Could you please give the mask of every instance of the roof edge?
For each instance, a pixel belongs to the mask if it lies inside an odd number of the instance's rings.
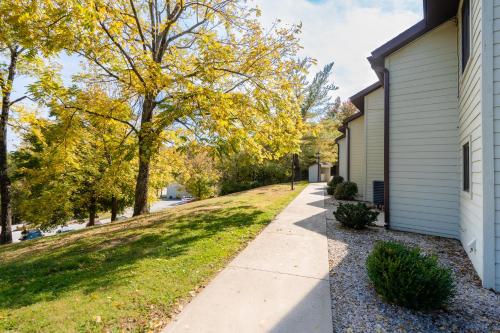
[[[339,141],[346,138],[346,134],[344,132],[342,135],[338,137],[334,140],[337,145]]]
[[[380,88],[383,86],[381,82],[379,81],[378,81],[357,93],[349,98],[352,103],[356,106],[361,113],[365,113],[364,106],[364,98],[371,93]]]
[[[437,1],[427,0],[423,0],[424,18],[414,25],[373,51],[368,59],[380,80],[383,81],[382,70],[385,66],[385,58],[395,52],[422,36],[426,33],[441,25],[452,18],[456,16],[459,5],[459,0],[441,0]]]
[[[338,129],[343,133],[345,133],[345,129],[346,129],[348,124],[353,121],[365,115],[361,112],[357,112],[343,121],[343,125]]]

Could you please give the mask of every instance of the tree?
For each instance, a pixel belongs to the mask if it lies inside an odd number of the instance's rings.
[[[21,134],[22,141],[19,149],[11,154],[12,162],[12,171],[13,189],[16,194],[13,198],[14,214],[24,221],[38,226],[44,229],[54,225],[63,224],[73,216],[73,207],[71,199],[72,180],[63,150],[55,151],[51,150],[53,133],[55,128],[50,120],[43,119],[34,113],[27,113],[20,118],[23,128]]]
[[[333,162],[337,161],[337,148],[335,142],[335,138],[339,136],[340,132],[338,131],[339,125],[336,121],[329,119],[323,119],[315,124],[311,124],[311,131],[303,137],[301,148],[301,168],[306,169],[311,165],[316,162],[318,151],[320,154],[320,159],[323,161]]]
[[[206,147],[194,146],[190,150],[186,155],[184,161],[184,168],[180,176],[181,183],[185,186],[186,190],[197,199],[200,200],[212,197],[218,194],[218,185],[220,177],[220,173],[217,168],[215,160],[213,156],[210,152],[210,149]]]
[[[61,48],[63,43],[69,39],[71,31],[68,27],[71,23],[71,19],[68,13],[69,8],[58,1],[47,2],[43,1],[21,0],[1,0],[0,5],[0,90],[1,100],[0,133],[0,221],[1,228],[0,244],[10,243],[12,239],[11,228],[11,181],[9,177],[9,170],[7,148],[7,135],[9,119],[12,106],[26,98],[25,96],[13,99],[13,91],[15,81],[18,75],[23,74],[36,75],[38,70],[43,65],[39,55],[48,55]]]
[[[136,145],[136,138],[133,136],[134,132],[125,124],[104,118],[98,115],[104,110],[112,110],[113,114],[121,119],[129,119],[132,113],[127,103],[117,98],[111,98],[103,91],[97,87],[92,87],[87,91],[79,92],[74,103],[82,106],[78,109],[85,107],[88,112],[84,113],[79,113],[64,107],[53,110],[62,126],[70,130],[74,139],[74,148],[70,153],[75,162],[75,175],[79,176],[77,185],[78,189],[74,202],[80,200],[79,207],[84,207],[89,217],[89,225],[94,225],[97,212],[101,210],[106,211],[111,211],[111,221],[116,220],[117,214],[133,202],[132,198],[136,160],[134,152]],[[67,140],[68,133],[63,133],[65,137],[58,140]]]
[[[356,107],[352,102],[348,101],[341,102],[340,96],[337,98],[326,114],[326,119],[331,119],[337,121],[341,126],[344,122],[344,121],[353,115],[358,111]]]
[[[263,31],[255,17],[260,11],[249,8],[244,2],[235,0],[211,0],[191,1],[87,0],[86,22],[80,26],[78,44],[68,49],[87,58],[104,80],[112,80],[140,102],[136,110],[139,125],[137,129],[139,163],[135,193],[134,216],[147,212],[147,201],[150,178],[151,161],[161,145],[161,132],[176,125],[188,127],[202,140],[206,139],[199,134],[199,127],[204,127],[205,133],[219,132],[220,137],[231,136],[237,145],[244,135],[250,134],[256,144],[267,143],[263,135],[254,131],[255,127],[266,131],[264,120],[270,116],[291,118],[290,127],[269,129],[270,136],[279,134],[283,140],[294,141],[300,124],[296,119],[296,102],[289,102],[293,96],[286,74],[297,65],[292,60],[298,50],[296,35],[298,28],[283,29],[276,26],[270,31]],[[296,150],[297,142],[290,144],[285,142],[284,146],[269,154],[281,154],[291,146]],[[274,100],[279,92],[283,101]]]
[[[67,101],[71,101],[72,107],[68,109],[64,103],[50,103],[51,120],[43,119],[28,112],[21,120],[23,131],[23,142],[21,148],[12,155],[16,166],[15,179],[19,180],[17,190],[26,194],[20,196],[17,203],[18,213],[26,221],[45,228],[66,223],[71,218],[89,217],[89,226],[94,225],[97,213],[104,210],[111,210],[111,219],[115,220],[118,212],[133,203],[133,193],[134,177],[137,161],[135,157],[136,139],[128,125],[99,116],[103,109],[124,120],[130,117],[132,112],[127,103],[117,98],[112,98],[99,87],[93,86],[84,91],[73,89],[66,93],[72,96],[60,96]],[[84,106],[88,112],[76,112]]]
[[[171,143],[170,146],[163,146],[159,149],[159,153],[155,155],[152,161],[150,185],[149,200],[152,201],[159,198],[159,194],[158,192],[165,188],[170,184],[175,181],[175,177],[184,166],[183,156],[179,155],[175,147],[174,148]],[[173,143],[178,132],[174,132],[170,133],[171,137],[169,141]]]
[[[291,173],[291,165],[290,156],[286,155],[278,159],[260,161],[245,151],[233,153],[222,156],[218,159],[218,168],[221,174],[221,195],[242,191],[261,186],[286,182],[290,179]]]
[[[341,134],[338,130],[344,123],[346,119],[358,112],[356,106],[349,101],[343,101],[338,96],[333,103],[329,105],[327,113],[317,122],[309,122],[307,125],[309,129],[303,139],[301,146],[301,169],[307,169],[311,164],[315,163],[317,158],[316,154],[319,152],[322,161],[334,162],[338,160],[338,154],[337,147],[334,141]]]
[[[302,116],[305,121],[324,115],[331,105],[330,101],[331,99],[330,93],[338,89],[336,85],[329,82],[334,64],[333,62],[324,66],[322,70],[317,73],[311,83],[305,85],[301,93],[301,101],[302,99],[301,112]],[[309,68],[308,63],[303,60],[299,63],[302,67]]]
[[[310,165],[316,161],[316,155],[319,151],[324,159],[334,159],[335,148],[328,140],[329,134],[327,129],[331,129],[335,133],[336,127],[332,128],[332,124],[322,121],[325,115],[332,105],[331,100],[331,92],[338,89],[336,85],[330,82],[334,63],[329,63],[323,67],[323,69],[316,73],[313,80],[309,83],[307,80],[307,73],[314,61],[308,58],[298,60],[298,71],[291,73],[298,83],[295,88],[297,98],[301,104],[301,114],[304,125],[304,135],[301,141],[301,150],[299,156],[299,169],[306,170]]]

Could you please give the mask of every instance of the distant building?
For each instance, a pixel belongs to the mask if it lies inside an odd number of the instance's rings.
[[[329,163],[325,163],[321,162],[319,168],[317,163],[314,164],[309,167],[309,182],[313,183],[318,182],[327,182],[331,180],[332,176],[331,177],[333,164]],[[318,178],[318,171],[320,172],[320,176]]]
[[[184,196],[186,196],[190,194],[185,190],[184,186],[181,185],[177,183],[172,183],[167,187],[167,191],[166,198],[171,200],[176,199],[180,199]]]

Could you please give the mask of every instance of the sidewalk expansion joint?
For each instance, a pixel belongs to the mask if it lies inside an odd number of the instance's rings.
[[[324,233],[318,232],[320,231],[315,232],[316,234],[317,235],[312,235],[293,233],[288,233],[284,231],[263,231],[263,233],[272,234],[278,235],[289,236],[304,238],[313,239],[318,238],[318,236],[326,237],[326,229]]]
[[[327,277],[323,278],[319,278],[315,277],[296,274],[270,270],[254,268],[250,267],[246,267],[234,265],[229,265],[228,268],[234,268],[238,269],[256,271],[268,273],[272,273],[282,275],[311,279],[320,281],[324,281],[329,282],[329,274],[328,272]]]

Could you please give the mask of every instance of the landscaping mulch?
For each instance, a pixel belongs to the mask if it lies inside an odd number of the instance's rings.
[[[380,227],[372,227],[361,231],[347,230],[334,220],[333,213],[337,203],[334,199],[328,198],[325,203],[328,209],[327,218],[327,228],[329,249],[330,277],[334,332],[500,332],[500,295],[490,290],[482,288],[480,280],[460,243],[455,240],[402,232],[388,231]],[[432,253],[437,255],[441,264],[451,268],[456,282],[456,295],[445,309],[432,312],[420,312],[384,303],[376,293],[369,280],[365,266],[366,259],[377,241],[396,241],[412,246],[419,246],[424,253]]]

